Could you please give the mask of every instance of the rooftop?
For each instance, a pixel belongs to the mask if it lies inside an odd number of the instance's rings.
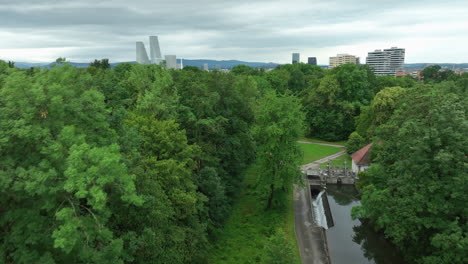
[[[358,165],[370,165],[370,155],[369,153],[372,146],[372,143],[371,143],[360,149],[351,155],[351,157],[357,166]]]

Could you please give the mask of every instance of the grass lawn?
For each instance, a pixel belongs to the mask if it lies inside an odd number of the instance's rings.
[[[240,196],[233,207],[231,214],[224,227],[219,231],[217,239],[210,254],[209,263],[216,264],[223,263],[228,264],[266,263],[266,253],[265,246],[268,242],[268,240],[279,228],[283,229],[286,237],[294,249],[294,259],[290,264],[300,264],[300,258],[294,229],[293,196],[292,192],[293,186],[290,187],[288,197],[287,205],[285,208],[265,211],[266,200],[255,191],[256,172],[253,166],[246,173]]]
[[[316,143],[325,143],[330,144],[345,145],[347,141],[345,140],[333,142],[329,141],[325,141],[317,138],[303,138],[299,140],[302,141],[304,141]]]
[[[303,159],[303,164],[306,164],[314,161],[334,154],[344,150],[341,148],[328,146],[318,145],[303,143],[298,143],[300,147],[304,154]]]
[[[351,157],[349,154],[345,154],[345,155],[339,157],[335,159],[330,161],[333,166],[345,167],[344,166],[344,162],[346,159],[347,167],[347,168],[351,169],[352,164]],[[324,163],[319,165],[320,168],[326,168],[328,163]]]

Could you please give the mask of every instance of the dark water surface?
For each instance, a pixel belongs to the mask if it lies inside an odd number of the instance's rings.
[[[369,263],[376,264],[404,264],[402,258],[392,244],[385,240],[381,234],[376,233],[368,223],[357,220],[352,220],[351,215],[351,208],[361,204],[354,186],[343,186],[329,185],[327,188],[327,195],[334,222],[334,226],[327,230],[328,246],[332,264],[365,264]]]

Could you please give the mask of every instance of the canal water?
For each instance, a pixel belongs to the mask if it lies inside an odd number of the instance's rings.
[[[351,208],[360,204],[357,191],[353,186],[348,186],[329,185],[327,188],[327,195],[334,224],[335,225],[327,230],[327,236],[329,252],[331,259],[331,263],[336,264],[404,264],[401,256],[397,251],[394,246],[384,239],[383,235],[375,232],[371,226],[366,221],[354,220],[351,217]]]

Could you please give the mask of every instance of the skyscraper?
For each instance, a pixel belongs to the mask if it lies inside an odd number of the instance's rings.
[[[391,75],[396,76],[397,72],[403,71],[405,54],[405,49],[401,48],[393,47],[391,49],[377,50],[373,52],[369,52],[366,60],[366,64],[373,68],[374,74],[379,75]]]
[[[168,69],[176,69],[177,67],[177,62],[176,55],[165,55],[166,65]]]
[[[151,63],[154,64],[160,64],[162,60],[162,58],[159,44],[158,37],[156,36],[151,36],[149,37],[150,43],[150,49]]]
[[[298,53],[292,53],[292,64],[296,63],[300,63],[300,54]]]
[[[331,69],[341,65],[350,63],[353,64],[358,64],[359,62],[359,58],[353,55],[345,54],[337,54],[337,56],[329,58],[329,68]]]
[[[308,64],[311,65],[317,65],[317,61],[316,57],[308,57]]]
[[[136,42],[136,59],[137,63],[142,64],[148,64],[150,63],[148,57],[145,47],[143,42],[139,41],[140,42]]]
[[[203,69],[206,71],[210,70],[209,69],[209,67],[208,63],[204,63],[203,65]]]

